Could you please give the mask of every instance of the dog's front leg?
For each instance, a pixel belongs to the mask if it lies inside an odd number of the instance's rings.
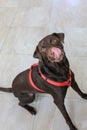
[[[76,81],[72,83],[71,86],[82,98],[87,99],[87,94],[82,92],[79,88],[77,83],[76,82]]]
[[[70,130],[78,130],[74,125],[71,120],[66,110],[63,100],[59,100],[60,98],[59,97],[55,97],[54,100],[54,102],[57,106],[61,112],[64,117],[66,121],[66,122],[70,128]]]
[[[79,87],[76,81],[75,80],[74,73],[72,71],[72,79],[71,86],[82,98],[87,99],[87,94],[82,92]]]

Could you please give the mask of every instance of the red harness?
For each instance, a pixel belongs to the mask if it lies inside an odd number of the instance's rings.
[[[40,68],[38,69],[41,77],[50,84],[57,87],[61,87],[68,86],[68,88],[71,84],[72,77],[71,73],[72,75],[71,70],[69,72],[70,76],[68,80],[63,82],[56,82],[46,78],[42,73],[40,69],[41,68],[37,67]],[[34,64],[33,64],[30,69],[29,72],[29,80],[32,87],[40,92],[46,92],[43,90],[39,89],[39,87],[35,85],[32,79],[32,73],[33,67],[34,67],[38,66],[38,63]]]

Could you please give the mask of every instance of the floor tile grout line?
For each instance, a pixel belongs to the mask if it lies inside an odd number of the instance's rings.
[[[29,56],[27,55],[32,56],[33,59],[33,54],[29,54],[19,53],[3,53],[5,54],[1,53],[0,54],[1,55],[22,55],[26,56],[24,55]]]
[[[51,12],[50,10],[49,20],[49,24],[50,23],[52,14],[54,2],[54,0],[51,2],[51,6],[50,8]],[[47,31],[49,34],[49,25],[48,23]]]
[[[15,19],[18,11],[19,9],[18,7],[17,9],[14,16],[12,21],[10,25],[10,28],[14,22]]]
[[[52,124],[53,121],[54,122],[56,111],[58,109],[55,109],[53,114],[52,115],[51,121],[49,122],[52,122],[49,124]],[[49,130],[52,130],[52,125],[51,125],[51,129]]]
[[[17,28],[21,28],[30,29],[28,28],[35,29],[33,28],[37,29],[40,28],[41,29],[45,27],[43,26],[23,26],[19,25],[21,26],[17,25],[12,26],[8,25],[10,26],[5,26],[11,28],[12,29]]]
[[[58,111],[57,105],[56,107],[54,115],[54,119],[53,117],[52,122],[54,122],[56,114],[56,111]],[[54,130],[52,128],[52,125],[50,130]]]
[[[20,1],[18,1],[17,5],[14,6],[14,4],[2,4],[0,7],[1,8],[11,8],[20,7]]]
[[[8,26],[5,27],[8,28],[8,32],[2,44],[0,49],[0,53],[1,53],[3,46],[3,45],[8,38],[9,34],[9,33],[11,30],[12,29]],[[11,24],[12,24],[17,12],[16,10],[16,12]],[[9,7],[10,8],[17,8],[15,7]],[[7,8],[8,8],[8,7],[7,7]]]
[[[6,36],[5,35],[5,39],[4,39],[0,48],[0,55],[3,48],[3,45],[7,39],[9,35],[10,29],[8,26],[8,32]]]
[[[34,115],[34,119],[32,125],[32,130],[34,130],[35,124],[35,119],[36,119]],[[39,98],[38,94],[37,96],[37,100]],[[39,101],[38,108],[39,108],[40,103]]]

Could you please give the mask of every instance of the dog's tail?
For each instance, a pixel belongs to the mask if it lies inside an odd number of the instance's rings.
[[[12,88],[6,88],[0,87],[0,91],[12,93]]]

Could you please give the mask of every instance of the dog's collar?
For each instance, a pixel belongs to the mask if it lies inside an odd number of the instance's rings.
[[[56,82],[47,78],[45,75],[43,75],[41,71],[38,63],[34,64],[33,64],[30,69],[29,74],[29,80],[32,86],[33,87],[37,90],[41,92],[46,92],[43,90],[39,89],[39,87],[37,87],[34,83],[32,79],[32,71],[33,67],[36,67],[37,65],[39,73],[42,78],[47,82],[52,85],[57,87],[61,87],[68,86],[68,88],[71,84],[72,77],[72,73],[70,69],[69,71],[69,75],[70,75],[68,80],[63,82]]]

